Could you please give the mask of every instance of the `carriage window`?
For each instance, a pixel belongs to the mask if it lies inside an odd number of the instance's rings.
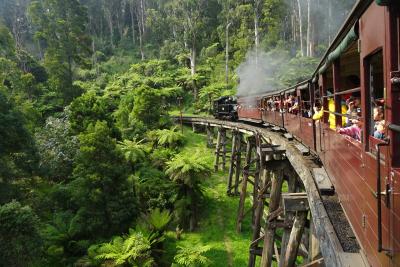
[[[385,120],[384,116],[385,112],[384,93],[384,83],[383,60],[383,55],[381,50],[379,52],[371,56],[367,60],[367,97],[368,95],[367,103],[369,110],[367,115],[368,117],[368,128],[367,126],[368,135],[373,137],[377,139],[385,139]]]
[[[300,105],[301,113],[302,117],[309,118],[311,117],[311,102],[310,93],[308,89],[303,89],[305,90],[300,90],[301,98],[301,107]]]
[[[338,91],[341,92],[347,91],[356,88],[360,88],[360,55],[358,51],[358,42],[353,42],[346,51],[346,52],[341,55],[340,60],[340,88],[338,88]],[[350,92],[345,94],[347,94],[347,99],[351,94]]]

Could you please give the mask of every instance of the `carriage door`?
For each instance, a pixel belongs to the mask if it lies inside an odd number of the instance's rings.
[[[367,190],[363,208],[363,225],[364,239],[369,241],[365,245],[366,254],[370,256],[371,265],[390,266],[393,237],[393,230],[391,226],[392,208],[390,189],[391,178],[390,173],[391,154],[390,147],[385,141],[389,134],[385,130],[385,122],[390,121],[390,110],[388,94],[390,83],[387,78],[390,73],[390,69],[387,64],[390,57],[386,39],[389,34],[386,21],[387,15],[386,8],[373,3],[362,16],[359,22],[360,28],[360,46],[362,85],[362,103],[361,108],[363,120],[363,142],[364,146],[363,163],[365,185]]]

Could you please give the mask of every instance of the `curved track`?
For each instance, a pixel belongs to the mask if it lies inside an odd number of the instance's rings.
[[[236,122],[217,120],[212,118],[200,117],[174,117],[177,123],[187,124],[195,126],[211,127],[240,132],[247,135],[260,135],[267,142],[272,145],[276,145],[285,150],[285,155],[290,164],[293,168],[303,184],[307,196],[316,238],[319,242],[319,247],[326,266],[356,266],[367,266],[365,259],[360,252],[353,253],[345,252],[347,240],[339,240],[338,232],[338,227],[335,228],[327,211],[326,203],[326,199],[321,193],[317,185],[316,179],[313,175],[313,168],[321,168],[318,159],[315,155],[306,155],[303,150],[299,149],[299,142],[295,139],[285,137],[283,129],[271,126],[245,122]],[[344,221],[350,227],[346,219],[340,218],[342,222]]]

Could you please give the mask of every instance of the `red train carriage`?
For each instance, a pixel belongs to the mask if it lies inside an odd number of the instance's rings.
[[[400,266],[400,2],[392,0],[364,0],[357,3],[348,19],[331,45],[311,79],[288,89],[252,97],[239,97],[239,118],[267,122],[285,128],[318,154],[331,178],[349,220],[366,257],[372,266]],[[349,136],[337,132],[350,133],[349,129],[356,130]],[[374,111],[379,112],[381,118],[377,121]]]
[[[326,55],[321,66],[315,76],[317,81],[316,88],[324,108],[324,115],[318,124],[318,133],[316,142],[320,144],[317,150],[329,175],[332,179],[343,206],[369,262],[374,266],[399,266],[400,238],[399,160],[398,156],[400,148],[398,143],[399,133],[393,131],[399,123],[398,115],[400,106],[398,91],[392,82],[391,76],[399,70],[399,10],[393,2],[387,8],[370,1],[364,1],[359,3]],[[342,111],[347,99],[352,101],[351,95],[355,101],[360,100],[358,115],[361,126],[360,140],[337,133],[337,129],[344,127],[348,119]],[[374,137],[374,107],[380,105],[383,110],[386,128],[385,135],[392,141],[388,144]]]
[[[261,102],[262,96],[253,95],[255,96],[242,97],[238,96],[238,117],[242,120],[244,120],[256,122],[260,122],[262,121],[261,110]]]
[[[265,122],[268,122],[277,126],[284,128],[284,119],[282,115],[283,98],[282,95],[281,91],[275,91],[273,92],[269,92],[268,94],[264,95],[261,101],[262,120]]]

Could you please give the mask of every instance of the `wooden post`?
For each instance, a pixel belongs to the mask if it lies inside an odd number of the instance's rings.
[[[241,167],[242,141],[242,135],[239,131],[238,134],[236,151],[235,168],[236,166],[235,180],[234,191],[234,195],[239,195],[239,183],[241,171]]]
[[[260,163],[260,156],[257,151],[255,160],[256,162],[256,166],[254,175],[253,192],[252,196],[253,200],[252,211],[252,222],[253,232],[255,228],[256,230],[256,213],[258,202],[257,203],[258,196],[258,192],[260,185],[260,172],[264,172],[264,171],[261,164]],[[266,173],[261,173],[264,175],[266,175]],[[257,150],[259,149],[257,148],[256,148]]]
[[[303,234],[308,211],[309,207],[307,195],[306,193],[288,193],[282,195],[282,200],[284,212],[286,216],[291,213],[295,213],[293,226],[292,227],[287,245],[282,242],[281,251],[281,256],[279,266],[294,266],[298,252],[302,239]],[[265,264],[260,266],[266,266]]]
[[[261,266],[269,266],[268,267],[272,265],[272,257],[274,249],[274,243],[276,227],[274,224],[270,224],[267,222],[265,229],[264,246],[262,255]],[[283,170],[280,170],[273,173],[272,178],[271,192],[270,196],[269,213],[270,214],[277,210],[279,208],[282,189],[283,179]]]
[[[236,162],[236,152],[238,140],[238,133],[237,131],[233,131],[232,134],[232,142],[231,159],[231,163],[229,169],[228,181],[227,188],[227,193],[228,195],[232,195],[232,186],[233,176],[235,172],[235,169],[237,169],[237,166],[235,166]]]
[[[256,262],[256,255],[255,251],[258,249],[258,244],[257,240],[260,238],[261,222],[264,210],[264,201],[263,194],[259,196],[259,190],[258,192],[259,186],[260,170],[263,172],[264,180],[268,180],[267,176],[270,173],[264,170],[264,165],[265,157],[263,157],[261,147],[261,137],[258,133],[255,137],[257,154],[256,169],[256,173],[254,178],[253,199],[253,214],[252,218],[253,226],[253,231],[252,242],[250,246],[249,267],[254,267]]]
[[[213,146],[213,128],[209,125],[206,126],[207,138],[207,146],[208,148],[212,148]]]
[[[282,266],[295,266],[295,263],[299,246],[301,241],[307,216],[307,211],[298,211],[296,214],[289,241]]]
[[[214,166],[214,170],[217,172],[219,168],[219,161],[221,146],[221,142],[222,128],[218,128],[217,140],[216,144],[215,157]]]
[[[247,141],[246,148],[246,160],[245,165],[243,168],[243,178],[240,196],[238,211],[236,228],[237,232],[241,232],[241,226],[244,216],[245,202],[247,191],[247,184],[250,172],[250,167],[252,159],[253,142],[253,137],[249,137]]]
[[[225,171],[226,171],[226,162],[227,146],[227,139],[226,130],[224,129],[223,128],[221,134],[222,150],[222,170]]]
[[[309,262],[312,262],[320,258],[321,257],[321,253],[319,243],[319,241],[316,235],[315,230],[313,219],[311,217],[310,221],[309,236],[310,234],[309,241],[309,256],[308,258]]]
[[[286,251],[286,248],[288,244],[291,230],[290,228],[284,228],[283,231],[282,239],[281,244],[281,252],[280,256],[279,267],[285,267],[281,264],[283,264]],[[287,179],[288,183],[288,193],[292,193],[296,192],[296,175],[293,171],[289,171],[287,175],[288,175]],[[286,212],[285,215],[285,220],[284,218],[285,224],[287,224],[292,223],[295,215],[293,212]]]
[[[259,157],[259,167],[263,174],[259,182],[259,186],[255,186],[257,194],[255,196],[254,202],[256,203],[255,207],[253,232],[252,241],[250,248],[249,265],[251,267],[255,266],[256,255],[262,255],[262,263],[267,264],[272,261],[272,254],[274,250],[274,243],[276,224],[276,220],[282,210],[279,208],[283,179],[283,171],[287,166],[287,161],[284,157],[285,150],[271,144],[262,144],[260,135],[256,137],[257,150],[257,154]],[[260,238],[261,224],[264,213],[264,204],[265,200],[268,196],[270,197],[269,210],[270,211],[268,220],[274,222],[270,224],[268,222],[264,230],[264,236]],[[258,242],[264,238],[264,246],[260,254],[259,252]],[[270,194],[267,194],[268,190],[271,186]],[[265,241],[273,239],[270,242]]]
[[[264,206],[264,192],[259,193],[260,182],[259,175],[261,170],[262,174],[261,180],[265,182],[263,188],[267,183],[270,178],[270,172],[265,169],[265,162],[266,158],[262,150],[262,141],[261,137],[258,133],[256,136],[256,146],[258,159],[256,165],[258,170],[256,170],[257,175],[254,180],[253,197],[253,229],[252,242],[250,247],[249,266],[251,267],[255,266],[256,254],[251,252],[256,250],[258,246],[258,242],[255,240],[259,240],[261,227],[261,221],[263,216]]]

